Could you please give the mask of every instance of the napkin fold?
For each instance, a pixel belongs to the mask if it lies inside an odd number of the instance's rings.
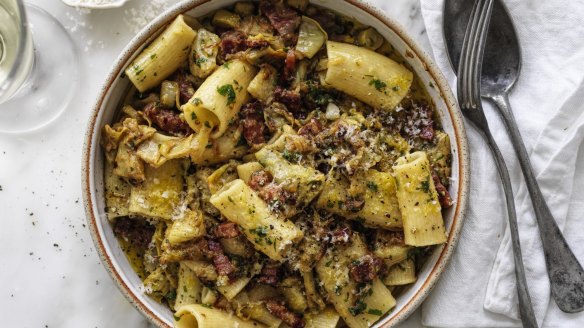
[[[581,217],[584,199],[580,190],[584,185],[584,107],[584,23],[584,3],[564,0],[504,0],[514,21],[522,48],[523,65],[520,78],[510,96],[510,101],[528,150],[542,192],[559,226],[580,262],[584,263],[584,222]],[[447,269],[423,307],[422,324],[434,327],[519,327],[513,256],[508,228],[504,196],[496,169],[486,144],[471,124],[466,124],[471,152],[471,182],[470,203],[459,244]],[[535,312],[539,324],[545,327],[584,327],[584,314],[563,314],[552,300],[539,233],[531,203],[512,145],[495,110],[487,103],[485,111],[495,138],[504,155],[512,177],[525,270]],[[443,0],[421,0],[422,12],[435,60],[446,76],[451,86],[455,89],[455,77],[449,63],[442,34],[442,14]]]

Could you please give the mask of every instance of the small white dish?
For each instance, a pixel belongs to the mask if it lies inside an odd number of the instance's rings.
[[[103,9],[118,8],[122,6],[130,0],[62,0],[66,5],[78,8],[99,9]]]

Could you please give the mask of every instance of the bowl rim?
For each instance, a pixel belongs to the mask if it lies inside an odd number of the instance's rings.
[[[365,0],[342,0],[379,20],[387,28],[393,31],[407,46],[419,60],[427,72],[436,83],[435,87],[445,104],[453,129],[456,154],[452,155],[458,157],[458,191],[449,235],[426,279],[397,313],[391,313],[377,322],[377,327],[392,327],[402,322],[416,310],[432,290],[450,259],[460,236],[468,202],[470,179],[470,157],[463,117],[457,102],[445,77],[431,58],[409,35],[399,23]],[[97,120],[111,88],[125,68],[125,64],[132,56],[152,35],[165,26],[177,15],[191,10],[214,0],[182,0],[159,15],[136,35],[131,40],[122,51],[113,64],[101,88],[90,114],[87,125],[82,155],[82,192],[87,223],[100,260],[119,289],[129,302],[153,323],[162,328],[171,328],[162,318],[149,308],[124,280],[114,266],[114,259],[109,256],[98,229],[98,214],[93,211],[94,184],[91,175],[93,171],[93,157],[96,151],[93,147],[93,139],[99,131]],[[318,4],[326,8],[326,2]]]

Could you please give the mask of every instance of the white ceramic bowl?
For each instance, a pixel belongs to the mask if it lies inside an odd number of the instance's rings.
[[[171,327],[173,316],[167,308],[140,292],[141,281],[128,262],[115,237],[105,214],[104,187],[103,174],[104,154],[99,144],[102,127],[112,121],[124,96],[130,88],[130,81],[122,75],[124,69],[140,51],[150,41],[178,14],[188,13],[194,16],[200,16],[233,3],[236,0],[185,0],[163,13],[136,36],[123,51],[113,66],[104,84],[89,120],[84,149],[82,174],[84,199],[88,223],[97,249],[104,265],[122,292],[134,306],[159,327]],[[403,55],[427,88],[440,116],[443,129],[451,136],[452,160],[452,182],[449,190],[456,204],[446,212],[445,219],[448,240],[446,244],[435,249],[422,268],[417,281],[397,298],[397,305],[389,314],[381,318],[377,325],[381,327],[394,327],[405,319],[418,307],[433,288],[453,252],[462,227],[469,191],[469,157],[465,132],[461,113],[445,79],[430,58],[415,44],[402,27],[366,2],[359,0],[312,0],[313,3],[352,17],[376,29]]]

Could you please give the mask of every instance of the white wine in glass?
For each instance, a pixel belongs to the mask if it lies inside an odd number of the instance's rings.
[[[78,54],[73,42],[64,27],[51,15],[39,7],[25,3],[21,0],[0,0],[0,133],[15,133],[31,131],[43,127],[56,119],[67,107],[75,91],[75,87],[78,82]]]

